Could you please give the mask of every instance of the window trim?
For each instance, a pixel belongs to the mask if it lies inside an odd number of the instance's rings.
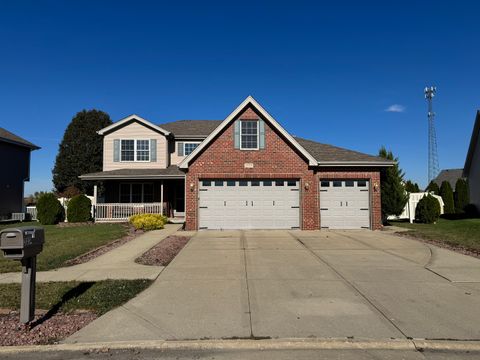
[[[196,148],[201,142],[190,141],[186,142],[182,141],[179,141],[176,143],[181,142],[183,143],[183,157],[189,156]],[[190,154],[186,154],[185,149],[185,145],[187,144],[194,144],[198,145],[191,151]],[[176,151],[178,152],[178,146]],[[178,156],[178,153],[177,154]]]
[[[151,139],[139,138],[120,138],[119,161],[119,162],[130,163],[138,162],[139,163],[144,163],[151,162]],[[122,142],[124,141],[134,141],[134,160],[123,160],[122,157]],[[137,160],[137,142],[139,141],[147,141],[148,145],[148,160]],[[147,151],[145,150],[140,150],[143,151]]]
[[[254,120],[244,119],[239,119],[240,123],[240,140],[240,145],[239,149],[242,150],[250,151],[251,150],[256,151],[254,150],[259,150],[260,136],[259,130],[260,131],[259,121],[258,119]],[[256,129],[257,127],[257,132],[256,137],[257,141],[256,148],[244,148],[242,145],[242,135],[243,137],[242,130],[242,124],[245,122],[256,122],[257,124]],[[252,136],[250,135],[245,135],[248,136]]]
[[[134,184],[137,185],[141,185],[141,202],[139,203],[146,203],[145,200],[145,195],[144,186],[147,185],[151,185],[152,187],[152,199],[153,201],[148,203],[154,203],[155,195],[155,187],[153,182],[120,182],[119,185],[118,198],[118,202],[121,204],[132,204],[132,187]],[[122,197],[122,190],[121,192],[122,185],[128,185],[129,187],[129,202],[123,202],[121,201]]]

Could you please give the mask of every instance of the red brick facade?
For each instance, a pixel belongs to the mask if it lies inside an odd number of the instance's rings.
[[[379,181],[379,172],[370,170],[366,171],[358,170],[350,171],[346,169],[339,172],[330,170],[326,171],[320,171],[309,168],[307,160],[285,141],[281,135],[265,120],[265,148],[254,151],[245,151],[234,148],[233,122],[223,130],[190,164],[186,176],[186,230],[193,230],[198,229],[198,183],[199,179],[238,179],[270,178],[272,179],[300,179],[301,228],[305,230],[314,230],[320,228],[319,203],[319,178],[349,178],[372,179],[371,184],[378,183],[378,191],[374,192],[372,184],[372,228],[377,229],[381,227]],[[260,115],[249,106],[236,118],[247,119],[260,119]],[[244,167],[246,163],[253,164],[253,168]]]

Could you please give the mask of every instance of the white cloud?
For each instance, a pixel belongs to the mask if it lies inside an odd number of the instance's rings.
[[[405,106],[397,104],[394,104],[385,109],[386,112],[391,112],[400,113],[405,112],[406,109]]]

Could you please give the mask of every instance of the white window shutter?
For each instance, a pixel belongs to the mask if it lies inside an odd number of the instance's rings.
[[[178,156],[183,156],[184,154],[184,143],[182,142],[178,142],[177,145],[177,150]]]

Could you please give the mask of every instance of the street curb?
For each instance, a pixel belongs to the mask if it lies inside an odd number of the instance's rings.
[[[480,351],[480,341],[440,341],[418,340],[361,340],[339,339],[297,339],[268,339],[262,340],[244,339],[222,340],[204,340],[170,341],[160,340],[87,343],[47,345],[21,346],[8,346],[0,347],[0,354],[7,354],[33,352],[69,351],[122,350],[134,349],[155,350],[405,350],[415,351],[419,350],[426,351],[430,350],[441,351]]]

